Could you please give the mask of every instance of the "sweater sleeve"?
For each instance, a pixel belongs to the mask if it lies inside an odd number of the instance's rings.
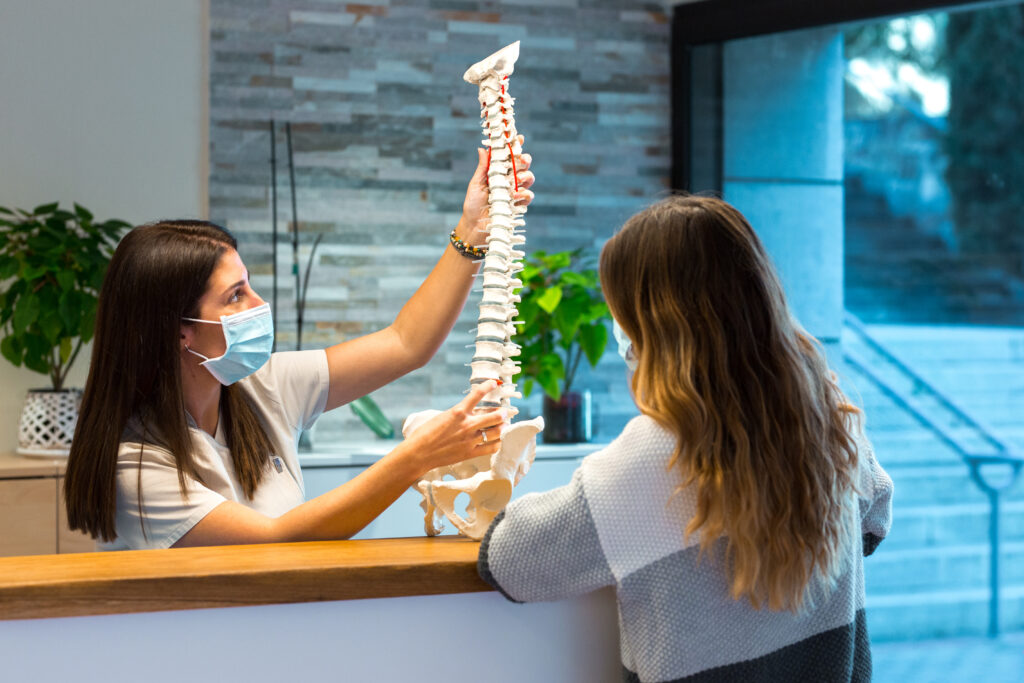
[[[891,478],[878,463],[871,445],[864,435],[856,440],[861,461],[861,479],[860,483],[861,495],[860,505],[863,551],[864,556],[870,556],[888,533],[892,520],[892,499],[894,488]]]
[[[615,582],[601,546],[583,487],[581,470],[577,469],[568,485],[543,493],[528,494],[512,502],[492,523],[481,543],[478,564],[480,576],[513,602],[551,601],[583,594]]]

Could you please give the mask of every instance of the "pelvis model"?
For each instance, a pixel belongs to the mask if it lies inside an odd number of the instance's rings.
[[[519,346],[513,342],[519,296],[515,293],[523,284],[515,275],[522,270],[524,214],[527,208],[514,203],[512,195],[518,188],[515,157],[522,152],[515,125],[514,104],[507,85],[520,51],[517,41],[470,67],[463,76],[465,80],[478,86],[482,123],[488,155],[489,216],[487,249],[481,273],[482,291],[471,369],[471,384],[500,379],[501,384],[479,403],[481,409],[504,408],[509,418],[502,428],[502,447],[494,456],[482,456],[429,471],[414,487],[423,495],[424,524],[426,535],[438,535],[443,529],[442,515],[450,520],[460,533],[474,539],[481,539],[493,519],[510,500],[513,488],[528,470],[534,459],[537,435],[544,427],[543,417],[512,424],[511,419],[518,411],[511,404],[511,398],[521,398],[512,379],[519,369],[514,357],[519,354]],[[440,411],[431,410],[411,414],[403,425],[403,437],[407,436]],[[463,517],[455,508],[456,497],[464,492],[469,498]]]

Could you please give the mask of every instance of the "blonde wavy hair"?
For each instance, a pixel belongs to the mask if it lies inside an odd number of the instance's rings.
[[[828,368],[818,343],[800,327],[789,311],[781,285],[763,245],[744,216],[727,202],[709,196],[672,196],[635,215],[605,244],[600,257],[600,279],[610,310],[632,342],[640,364],[632,378],[633,394],[641,411],[675,434],[678,442],[669,466],[681,469],[684,487],[694,487],[697,508],[684,533],[700,535],[700,557],[721,537],[725,542],[724,557],[733,599],[747,598],[754,607],[799,612],[810,603],[813,578],[822,577],[831,586],[844,570],[852,530],[850,522],[858,456],[852,434],[859,411],[846,401]]]

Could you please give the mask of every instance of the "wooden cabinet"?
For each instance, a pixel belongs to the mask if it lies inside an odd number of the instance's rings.
[[[0,480],[0,556],[51,554],[56,552],[57,513],[55,491],[55,478],[20,478]]]
[[[85,534],[68,529],[62,494],[64,461],[26,458],[10,454],[0,454],[0,556],[32,555],[77,552],[90,552],[96,549],[93,540]]]

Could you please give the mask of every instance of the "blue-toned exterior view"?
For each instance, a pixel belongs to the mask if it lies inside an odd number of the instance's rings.
[[[1019,477],[1024,446],[1024,201],[1019,178],[1024,171],[1021,111],[1020,29],[1024,11],[1016,5],[949,14],[918,15],[851,28],[844,32],[844,326],[841,340],[848,379],[862,400],[876,452],[895,482],[893,526],[889,536],[866,565],[869,622],[876,647],[877,680],[1022,680],[1024,666],[1024,490]],[[927,650],[900,642],[929,638]],[[983,634],[990,640],[961,640]]]
[[[969,11],[900,17],[866,24],[821,28],[730,41],[710,50],[721,49],[721,193],[748,216],[773,255],[796,317],[824,344],[848,394],[865,411],[868,433],[878,458],[895,483],[891,534],[865,562],[868,625],[876,661],[876,681],[1024,680],[1024,487],[1020,480],[1024,435],[1024,206],[1020,57],[1024,7],[1013,5]],[[710,137],[713,126],[695,116],[694,127]]]

